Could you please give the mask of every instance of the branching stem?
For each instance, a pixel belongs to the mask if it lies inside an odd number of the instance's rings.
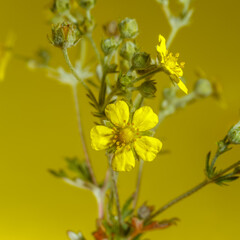
[[[240,165],[240,161],[239,161],[228,167],[222,171],[212,179],[207,179],[202,182],[189,190],[186,192],[177,197],[166,204],[154,213],[151,217],[151,219],[155,217],[163,212],[172,206],[184,199],[190,196],[194,193],[198,191],[204,187],[211,183],[213,183],[219,178],[229,171],[235,168]]]

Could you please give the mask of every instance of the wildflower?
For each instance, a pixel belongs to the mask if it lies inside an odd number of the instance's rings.
[[[111,121],[111,127],[101,126],[95,126],[91,131],[91,144],[93,149],[98,150],[102,150],[107,149],[111,147],[114,151],[112,162],[112,168],[116,171],[129,171],[133,169],[135,165],[135,159],[134,155],[135,151],[139,157],[145,161],[150,161],[154,160],[157,154],[161,150],[162,146],[161,141],[153,137],[145,136],[144,132],[148,130],[153,128],[158,122],[158,116],[154,113],[150,107],[146,106],[142,107],[135,111],[131,120],[130,115],[129,108],[125,101],[117,101],[116,103],[108,105],[105,110],[106,117]]]
[[[12,48],[14,43],[14,39],[13,35],[8,35],[7,39],[5,44],[1,45],[0,46],[0,81],[3,81],[5,76],[5,72],[10,59],[12,55]]]
[[[165,38],[161,35],[159,35],[159,45],[157,45],[157,50],[159,53],[159,59],[165,73],[167,73],[170,77],[171,80],[176,83],[183,92],[187,94],[188,92],[188,90],[184,83],[181,81],[180,77],[184,76],[183,75],[183,71],[182,68],[183,68],[185,63],[183,62],[182,61],[179,65],[178,61],[179,53],[175,54],[175,57],[172,53],[168,53],[168,51],[166,48]]]

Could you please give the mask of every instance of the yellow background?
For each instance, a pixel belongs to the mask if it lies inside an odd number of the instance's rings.
[[[66,230],[82,231],[89,240],[91,232],[95,227],[97,212],[95,201],[89,192],[72,187],[53,177],[46,170],[50,168],[58,169],[65,166],[63,158],[83,155],[80,145],[72,96],[70,88],[46,77],[43,71],[29,71],[24,63],[18,60],[13,60],[8,68],[6,80],[0,84],[0,205],[0,239],[13,240],[67,239]],[[162,155],[152,163],[146,164],[144,168],[144,177],[139,204],[148,199],[148,203],[159,206],[196,184],[203,179],[203,170],[206,153],[210,150],[215,151],[216,141],[222,138],[232,124],[236,123],[239,119],[240,86],[239,75],[240,36],[239,31],[240,18],[239,13],[240,2],[236,0],[221,1],[217,0],[203,0],[194,2],[193,6],[195,10],[190,26],[180,31],[170,48],[174,52],[180,52],[181,59],[186,62],[185,73],[190,90],[196,78],[193,71],[199,66],[212,78],[218,79],[223,85],[225,98],[229,107],[223,110],[214,99],[202,100],[164,121],[158,132],[158,137],[163,141],[165,149],[170,149],[170,154]],[[227,187],[210,186],[167,211],[160,218],[180,217],[181,221],[178,226],[149,234],[145,237],[153,239],[171,239],[197,240],[208,239],[230,240],[239,239],[240,183],[238,180]],[[161,8],[154,0],[99,0],[93,14],[98,24],[94,37],[99,42],[103,36],[101,25],[109,20],[127,17],[136,18],[140,26],[139,45],[146,51],[154,53],[158,34],[169,35],[169,27]],[[49,4],[48,0],[34,1],[30,0],[14,1],[1,1],[0,24],[1,29],[0,40],[3,41],[9,29],[17,34],[16,52],[30,56],[39,46],[48,46],[46,36],[50,28],[45,22],[43,9]],[[122,202],[134,189],[137,169],[129,173],[120,174],[119,188]],[[106,164],[103,152],[97,153],[91,150],[94,168],[98,178],[102,180]],[[80,104],[84,113],[83,119],[86,136],[93,125],[83,90]],[[227,153],[219,160],[219,166],[223,167],[239,159],[240,146],[234,146],[234,150]],[[63,58],[60,51],[50,46],[51,51],[59,59]],[[159,86],[168,86],[169,82],[161,75],[157,75],[158,80],[164,79]],[[156,99],[148,102],[157,111]],[[59,60],[54,65],[65,64]]]

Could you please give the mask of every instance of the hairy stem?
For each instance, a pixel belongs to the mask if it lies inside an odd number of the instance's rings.
[[[97,184],[93,171],[91,164],[90,158],[88,153],[85,139],[82,127],[81,116],[78,100],[77,86],[73,86],[72,90],[73,90],[74,101],[75,105],[76,112],[78,124],[78,129],[82,144],[83,149],[86,162],[91,178],[94,184]]]
[[[93,41],[92,33],[88,33],[87,36],[87,37],[89,40],[92,46],[98,60],[101,65],[102,63],[102,59],[99,51],[94,40]]]
[[[166,43],[166,47],[169,48],[177,33],[180,28],[174,27],[173,28],[172,26],[171,31]]]
[[[140,187],[141,185],[141,181],[143,169],[144,162],[141,158],[140,161],[139,166],[137,179],[136,190],[134,194],[133,205],[133,209],[137,208],[136,207],[139,196]]]
[[[77,73],[75,68],[73,66],[70,60],[68,55],[68,51],[67,48],[64,48],[62,49],[65,60],[68,66],[72,73],[79,82],[84,86],[86,90],[90,90],[89,89],[85,82],[81,79]]]
[[[116,171],[115,173],[112,169],[112,176],[114,191],[115,192],[116,204],[118,215],[119,226],[121,227],[122,225],[122,218],[120,205],[120,201],[118,191],[117,184],[117,180]]]
[[[212,179],[207,179],[202,182],[189,190],[186,192],[177,197],[166,204],[154,213],[151,217],[151,219],[155,217],[169,208],[182,200],[190,196],[194,193],[198,191],[204,187],[211,183],[213,183],[219,178],[229,171],[235,168],[240,165],[240,161],[239,161],[228,167],[222,171]]]

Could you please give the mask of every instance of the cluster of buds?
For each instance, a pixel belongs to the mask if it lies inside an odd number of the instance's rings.
[[[54,24],[52,27],[52,35],[50,38],[48,35],[48,38],[52,45],[53,45],[60,48],[68,48],[72,47],[76,45],[80,39],[81,34],[79,29],[78,29],[77,25],[71,23],[67,23],[63,22],[64,23]]]

